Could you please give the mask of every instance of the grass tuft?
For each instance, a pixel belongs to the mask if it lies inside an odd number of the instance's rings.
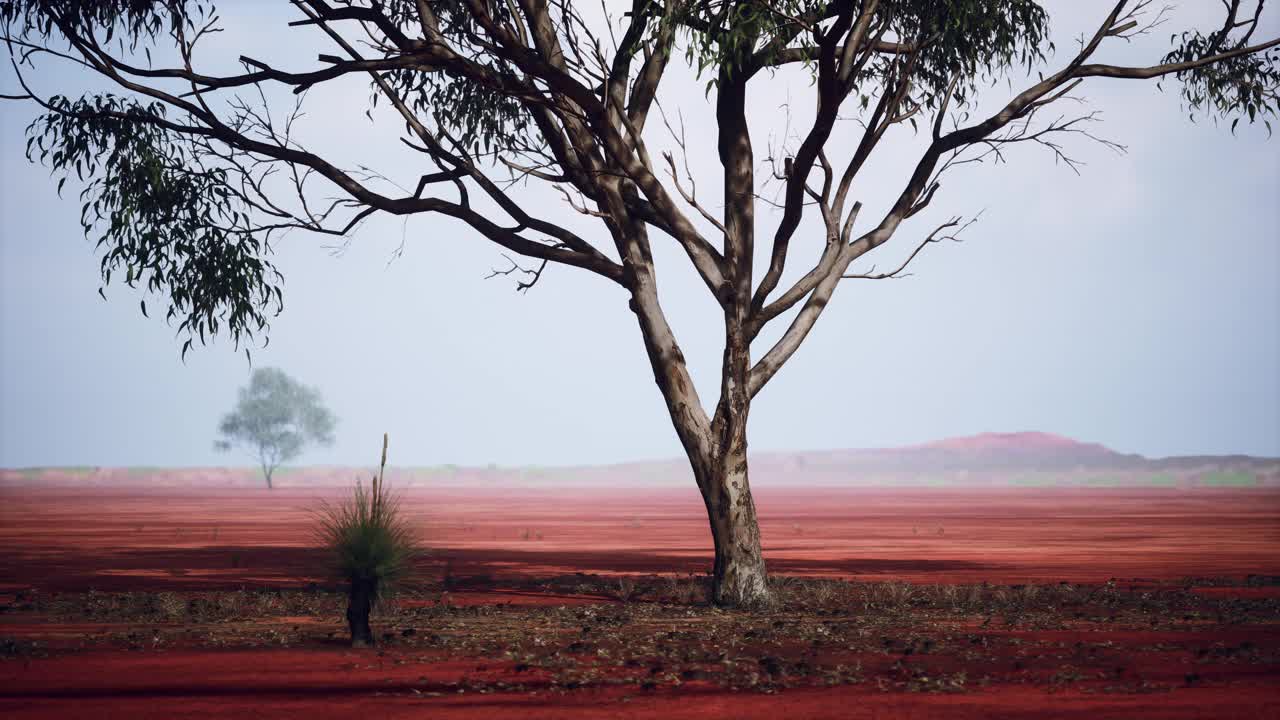
[[[420,553],[413,531],[402,513],[399,498],[387,490],[380,471],[367,489],[358,481],[351,497],[335,504],[322,501],[316,513],[316,539],[330,554],[331,571],[346,581],[374,580],[372,601],[375,605],[389,596],[408,576],[412,562]]]

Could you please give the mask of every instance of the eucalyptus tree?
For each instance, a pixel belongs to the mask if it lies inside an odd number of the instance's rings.
[[[104,282],[117,275],[169,297],[168,314],[193,341],[221,331],[239,344],[263,333],[282,300],[279,277],[268,257],[271,235],[288,228],[344,236],[373,214],[447,216],[522,261],[506,271],[526,290],[554,263],[592,274],[617,287],[634,315],[653,374],[706,505],[715,546],[714,601],[727,605],[767,600],[769,590],[746,461],[750,404],[809,335],[842,280],[897,277],[927,245],[955,237],[967,222],[957,218],[932,229],[908,221],[943,196],[943,175],[960,166],[1001,159],[1013,145],[1042,147],[1067,164],[1075,162],[1066,141],[1100,139],[1087,124],[1098,118],[1073,100],[1082,84],[1131,80],[1175,85],[1192,114],[1267,122],[1277,111],[1277,39],[1263,36],[1263,2],[1222,0],[1216,22],[1175,35],[1143,65],[1102,62],[1099,49],[1121,43],[1160,45],[1170,10],[1139,0],[1096,3],[1096,25],[1067,50],[1052,47],[1048,3],[1030,0],[633,0],[624,6],[556,0],[292,0],[294,37],[280,28],[273,52],[287,63],[243,56],[232,72],[199,64],[196,49],[221,26],[210,3],[185,0],[2,0],[2,18],[19,85],[12,97],[38,103],[44,111],[28,130],[30,156],[85,179],[83,225],[99,241]],[[333,149],[304,145],[292,131],[308,89],[354,77],[368,83],[370,104],[396,117],[375,127],[402,140],[422,164],[421,176],[402,190],[375,169],[342,166]],[[723,319],[722,371],[714,404],[700,398],[659,296],[653,249],[669,243],[687,258]],[[719,189],[713,202],[697,195],[694,174],[676,156],[684,146],[662,104],[675,68],[701,77],[713,112],[719,169],[702,183]],[[779,93],[779,84],[811,115],[766,154],[747,121],[749,110]],[[77,97],[43,96],[30,81],[35,63],[60,60],[116,89]],[[903,180],[864,177],[868,162],[890,144],[905,137],[915,154]],[[527,200],[515,181],[553,187],[598,229],[583,233],[573,215]],[[853,271],[850,265],[902,233],[906,263],[878,273]],[[888,206],[863,213],[858,187],[898,182]],[[288,57],[289,48],[305,47],[303,36],[331,49]],[[651,152],[665,133],[676,138],[673,152]],[[778,211],[771,225],[756,216],[761,206]],[[795,258],[810,237],[817,257]],[[312,186],[338,198],[320,203]]]
[[[252,373],[249,385],[239,390],[237,405],[220,420],[215,448],[224,451],[238,446],[253,454],[261,467],[268,489],[272,488],[272,476],[280,464],[297,458],[308,443],[332,444],[335,420],[331,412],[324,406],[319,391],[301,384],[277,368],[258,368]]]

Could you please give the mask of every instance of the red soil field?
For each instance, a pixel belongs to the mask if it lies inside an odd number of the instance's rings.
[[[1273,574],[1280,570],[1280,490],[1057,489],[763,490],[756,492],[767,556],[773,573],[869,580],[900,579],[916,582],[1100,582],[1112,578],[1174,579],[1190,576]],[[0,487],[0,591],[34,587],[48,590],[209,589],[270,585],[299,586],[316,579],[309,516],[320,498],[334,499],[334,489],[220,490],[208,491]],[[701,573],[709,569],[711,548],[705,513],[696,490],[503,489],[482,493],[456,489],[415,490],[402,500],[432,553],[427,562],[461,575],[544,575],[567,572],[608,573]]]
[[[871,683],[762,693],[732,691],[696,681],[643,693],[608,686],[567,693],[526,681],[523,692],[455,693],[459,680],[514,678],[511,663],[493,658],[430,656],[395,649],[356,652],[320,635],[308,647],[209,647],[178,643],[154,650],[106,646],[74,649],[74,639],[112,624],[60,624],[53,619],[0,613],[0,636],[42,638],[54,651],[49,656],[0,660],[0,713],[7,717],[350,717],[354,711],[384,717],[751,717],[980,718],[1103,717],[1215,718],[1280,716],[1280,680],[1274,667],[1229,662],[1200,672],[1215,681],[1158,693],[1101,693],[1012,681],[957,694],[887,692]],[[1218,578],[1280,574],[1280,493],[1275,490],[1061,489],[1028,488],[1012,490],[762,489],[757,493],[767,557],[773,574],[919,583],[1092,583],[1155,584],[1187,577]],[[197,592],[269,587],[301,588],[324,580],[309,534],[311,509],[334,489],[216,490],[3,487],[0,491],[0,597],[97,591]],[[560,574],[687,574],[707,571],[711,547],[704,512],[696,490],[590,490],[416,488],[402,499],[431,552],[422,569],[427,576],[534,578]],[[1147,682],[1181,685],[1190,645],[1156,630],[1120,633],[1082,626],[1080,630],[1028,631],[1028,640],[1060,646],[1101,639],[1144,651],[1123,663]],[[453,594],[453,604],[589,607],[611,602],[603,598],[484,588]],[[1267,624],[1214,635],[1215,647],[1250,641],[1266,652],[1280,652],[1280,628]],[[1205,596],[1276,598],[1275,587],[1202,587]],[[1001,663],[1014,661],[1015,650],[1000,650]]]
[[[229,651],[83,654],[55,664],[35,660],[21,674],[0,665],[0,682],[8,686],[20,682],[29,690],[21,700],[9,700],[0,690],[0,708],[8,717],[131,718],[155,717],[220,718],[232,716],[319,718],[620,718],[631,719],[696,718],[734,718],[772,720],[787,718],[951,719],[1120,718],[1215,719],[1276,717],[1280,704],[1275,684],[1236,685],[1227,693],[1218,688],[1190,688],[1162,694],[1098,695],[1065,690],[1049,693],[1037,686],[1010,687],[958,695],[884,693],[864,686],[787,690],[777,694],[733,693],[688,684],[677,690],[630,695],[620,690],[594,690],[562,695],[547,689],[521,693],[455,694],[448,682],[464,676],[501,678],[502,668],[476,669],[475,663],[445,661],[426,666],[415,663],[397,665],[394,652],[377,658],[348,651],[247,650]]]

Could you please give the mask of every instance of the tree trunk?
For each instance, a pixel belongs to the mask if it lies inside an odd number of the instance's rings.
[[[703,478],[700,484],[711,527],[715,552],[713,570],[712,603],[725,607],[758,606],[770,600],[767,575],[756,512],[748,481],[747,460],[745,452],[725,454]]]
[[[722,606],[758,606],[769,603],[770,596],[758,522],[748,478],[747,425],[751,398],[749,390],[750,355],[743,322],[737,316],[740,307],[731,307],[726,314],[727,330],[722,372],[721,398],[711,425],[712,456],[699,483],[708,512],[715,548],[713,603]]]
[[[351,582],[348,608],[346,614],[350,630],[352,647],[356,648],[371,647],[375,642],[369,623],[369,617],[376,588],[377,578],[352,577]]]
[[[749,299],[749,285],[739,291],[740,300],[726,316],[727,333],[721,396],[714,421],[708,418],[686,367],[685,360],[661,309],[652,272],[652,261],[646,249],[627,258],[632,293],[631,308],[637,315],[657,385],[661,391],[675,429],[688,457],[708,512],[715,548],[712,602],[722,606],[755,606],[768,602],[769,594],[758,523],[747,477],[746,423],[750,402],[750,344],[744,317]],[[636,229],[637,238],[643,239],[642,229]]]
[[[269,455],[265,449],[259,447],[259,459],[260,467],[264,475],[268,490],[273,489],[272,480],[272,476],[276,466],[276,461]]]

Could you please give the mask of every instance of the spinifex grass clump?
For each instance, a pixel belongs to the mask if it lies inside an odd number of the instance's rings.
[[[409,571],[411,561],[418,551],[411,529],[401,513],[398,499],[387,493],[383,479],[386,461],[387,439],[385,433],[379,472],[372,480],[371,489],[366,490],[358,481],[352,497],[337,504],[323,503],[317,514],[317,534],[322,544],[330,551],[333,570],[349,585],[349,601],[347,615],[353,647],[366,647],[375,643],[369,624],[369,612],[389,595]]]

